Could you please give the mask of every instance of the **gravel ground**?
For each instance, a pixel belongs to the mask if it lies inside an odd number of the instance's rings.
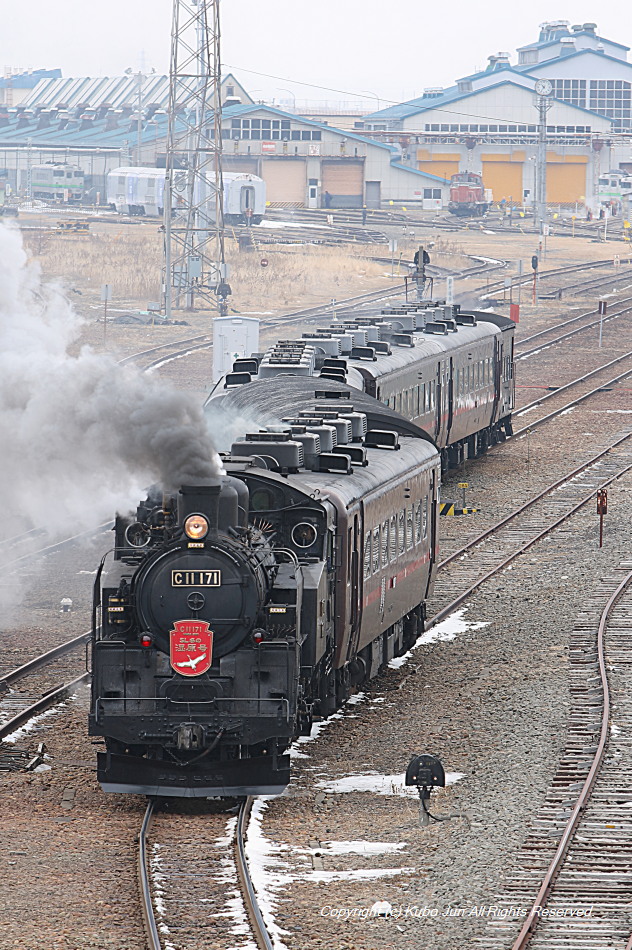
[[[462,949],[485,925],[479,917],[442,917],[445,908],[487,903],[497,894],[563,748],[566,711],[565,644],[585,589],[629,551],[628,517],[608,518],[606,547],[600,552],[595,547],[595,516],[591,509],[474,597],[465,618],[488,626],[467,629],[452,639],[420,647],[408,665],[377,680],[365,701],[331,723],[321,737],[301,750],[311,758],[298,760],[289,794],[270,804],[264,814],[264,833],[282,850],[261,859],[265,868],[284,861],[277,870],[278,921],[292,932],[283,938],[288,947],[366,948],[426,946],[435,950]],[[86,735],[86,693],[47,721],[32,736],[47,741],[51,770],[37,775],[0,775],[3,800],[0,897],[5,910],[0,949],[65,950],[87,946],[133,950],[144,946],[135,896],[134,843],[143,807],[139,798],[103,796],[93,772],[94,750]],[[4,670],[88,627],[92,572],[98,563],[95,549],[49,559],[34,577],[24,577],[25,598],[12,620],[3,624],[1,665]],[[446,551],[467,533],[475,533],[525,493],[563,469],[570,449],[567,435],[551,436],[548,428],[530,436],[528,464],[524,439],[467,467],[468,502],[484,504],[480,519],[445,519]],[[372,771],[388,777],[402,773],[412,752],[440,754],[449,771],[465,775],[433,802],[437,813],[461,811],[465,816],[420,830],[415,799],[357,791],[341,795],[315,783]],[[625,419],[614,415],[612,394],[603,394],[582,413],[564,417],[563,427],[584,456]],[[122,356],[149,346],[207,331],[209,315],[193,314],[187,327],[108,327],[108,347]],[[566,357],[552,351],[520,365],[519,383],[544,384],[574,370],[575,350]],[[162,372],[182,387],[203,393],[208,386],[210,355],[205,351],[169,365]],[[399,919],[341,919],[320,908],[363,909],[382,899],[404,908]],[[503,234],[482,239],[475,234],[458,237],[465,250],[492,256],[509,253]],[[519,325],[519,332],[534,332],[569,305],[541,304]],[[371,856],[326,843],[368,841],[403,846]],[[610,511],[628,512],[632,486],[628,479],[610,490]],[[103,328],[89,310],[81,342],[102,348]],[[570,241],[550,241],[548,267],[569,259]],[[572,248],[577,259],[604,257],[606,248],[577,241]],[[529,255],[532,239],[511,235],[511,253]],[[404,916],[407,906],[436,909],[438,916]],[[76,610],[60,619],[60,597],[72,596]],[[616,348],[618,330],[604,330],[604,346]],[[594,358],[594,342],[584,344],[586,359]],[[34,914],[44,892],[46,914]],[[354,872],[334,881],[330,872]],[[472,279],[457,290],[478,286]],[[374,874],[392,868],[393,876]]]
[[[625,513],[629,508],[632,479],[628,477],[610,489],[610,512],[604,549],[598,550],[592,506],[472,597],[464,619],[487,625],[457,634],[455,638],[419,647],[406,667],[382,677],[371,688],[368,700],[329,725],[322,737],[301,749],[310,759],[298,759],[288,795],[268,804],[262,828],[275,849],[262,860],[273,870],[276,859],[289,865],[266,882],[278,902],[277,919],[290,933],[282,938],[288,948],[365,948],[426,946],[436,950],[461,950],[485,931],[487,908],[503,890],[503,884],[554,771],[564,744],[568,704],[566,668],[568,638],[585,593],[630,551],[630,524]],[[391,777],[403,772],[412,753],[438,754],[449,772],[464,773],[462,779],[434,797],[432,810],[441,815],[460,811],[465,817],[419,828],[415,801],[398,795],[320,790],[318,783],[372,772]],[[326,841],[407,843],[397,854],[328,856]],[[355,880],[335,881],[337,875],[312,869],[306,858],[310,841],[323,843],[323,871],[356,870]],[[401,913],[400,917],[363,919],[376,901],[388,901]],[[377,872],[400,868],[392,877]],[[295,884],[283,881],[295,875]]]

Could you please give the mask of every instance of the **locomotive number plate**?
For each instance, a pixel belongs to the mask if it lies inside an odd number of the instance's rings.
[[[221,586],[221,570],[172,570],[172,587],[217,587]]]

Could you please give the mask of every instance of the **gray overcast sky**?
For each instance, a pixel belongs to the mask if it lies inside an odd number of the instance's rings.
[[[596,20],[601,36],[632,46],[632,24],[625,34],[627,4],[612,2],[604,12],[594,0],[533,0],[525,4],[510,4],[505,0],[458,0],[430,5],[422,0],[399,0],[395,3],[353,0],[225,0],[221,3],[223,72],[232,69],[256,98],[288,99],[287,88],[299,99],[331,100],[347,98],[346,91],[372,102],[378,96],[382,105],[420,95],[425,86],[451,85],[456,78],[486,65],[488,54],[509,50],[514,60],[516,47],[535,41],[541,21],[564,18],[576,24]],[[137,69],[141,61],[160,72],[168,70],[172,0],[4,0],[0,49],[0,67],[61,68],[65,76],[119,75],[128,65]],[[298,80],[342,92],[299,85]],[[255,73],[273,74],[278,80]]]

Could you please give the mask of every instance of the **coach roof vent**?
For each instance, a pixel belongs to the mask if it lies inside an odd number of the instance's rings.
[[[323,420],[319,416],[309,417],[307,415],[302,417],[285,417],[283,421],[292,425],[305,426],[308,431],[318,434],[320,441],[320,448],[322,452],[332,452],[337,443],[337,436],[336,429],[332,426],[327,424],[323,424]]]
[[[240,440],[231,444],[231,456],[250,457],[262,460],[268,469],[277,471],[282,474],[295,473],[304,466],[304,453],[302,444],[289,438],[290,433],[272,433],[263,432],[259,433],[247,434],[245,440]]]
[[[448,334],[448,330],[444,322],[428,322],[425,327],[423,332],[427,334],[439,334],[446,335]]]
[[[458,332],[458,329],[456,320],[449,318],[441,318],[436,322],[443,323],[446,327],[449,332]]]
[[[318,471],[323,472],[346,474],[352,473],[352,462],[350,458],[347,454],[342,455],[336,454],[322,453],[318,458]]]
[[[368,448],[400,450],[399,440],[399,436],[397,432],[390,430],[368,430],[363,444]]]
[[[351,394],[349,390],[315,390],[314,394],[314,398],[318,400],[322,399],[337,400],[344,400],[349,401],[351,397]],[[346,408],[351,408],[347,406]]]
[[[354,346],[351,351],[351,358],[356,359],[374,361],[377,359],[375,349],[371,346]]]
[[[259,362],[257,359],[249,358],[241,358],[234,360],[232,368],[234,372],[245,372],[254,375],[258,375]]]
[[[324,367],[319,371],[318,378],[324,379],[328,379],[332,381],[344,383],[346,382],[347,375],[345,370],[332,367]]]
[[[225,379],[224,388],[227,389],[231,387],[246,384],[252,382],[252,375],[248,372],[234,372],[230,373],[227,373]]]
[[[469,326],[477,326],[477,321],[475,314],[463,313],[459,312],[456,316],[456,321],[458,325]]]
[[[391,343],[395,345],[400,346],[415,347],[415,342],[413,337],[411,334],[401,333],[393,333],[391,339]]]

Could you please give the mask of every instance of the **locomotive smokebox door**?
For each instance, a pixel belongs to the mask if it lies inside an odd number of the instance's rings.
[[[421,754],[413,757],[410,762],[406,771],[405,782],[405,786],[441,787],[445,787],[445,772],[442,764],[438,758],[429,754]]]

